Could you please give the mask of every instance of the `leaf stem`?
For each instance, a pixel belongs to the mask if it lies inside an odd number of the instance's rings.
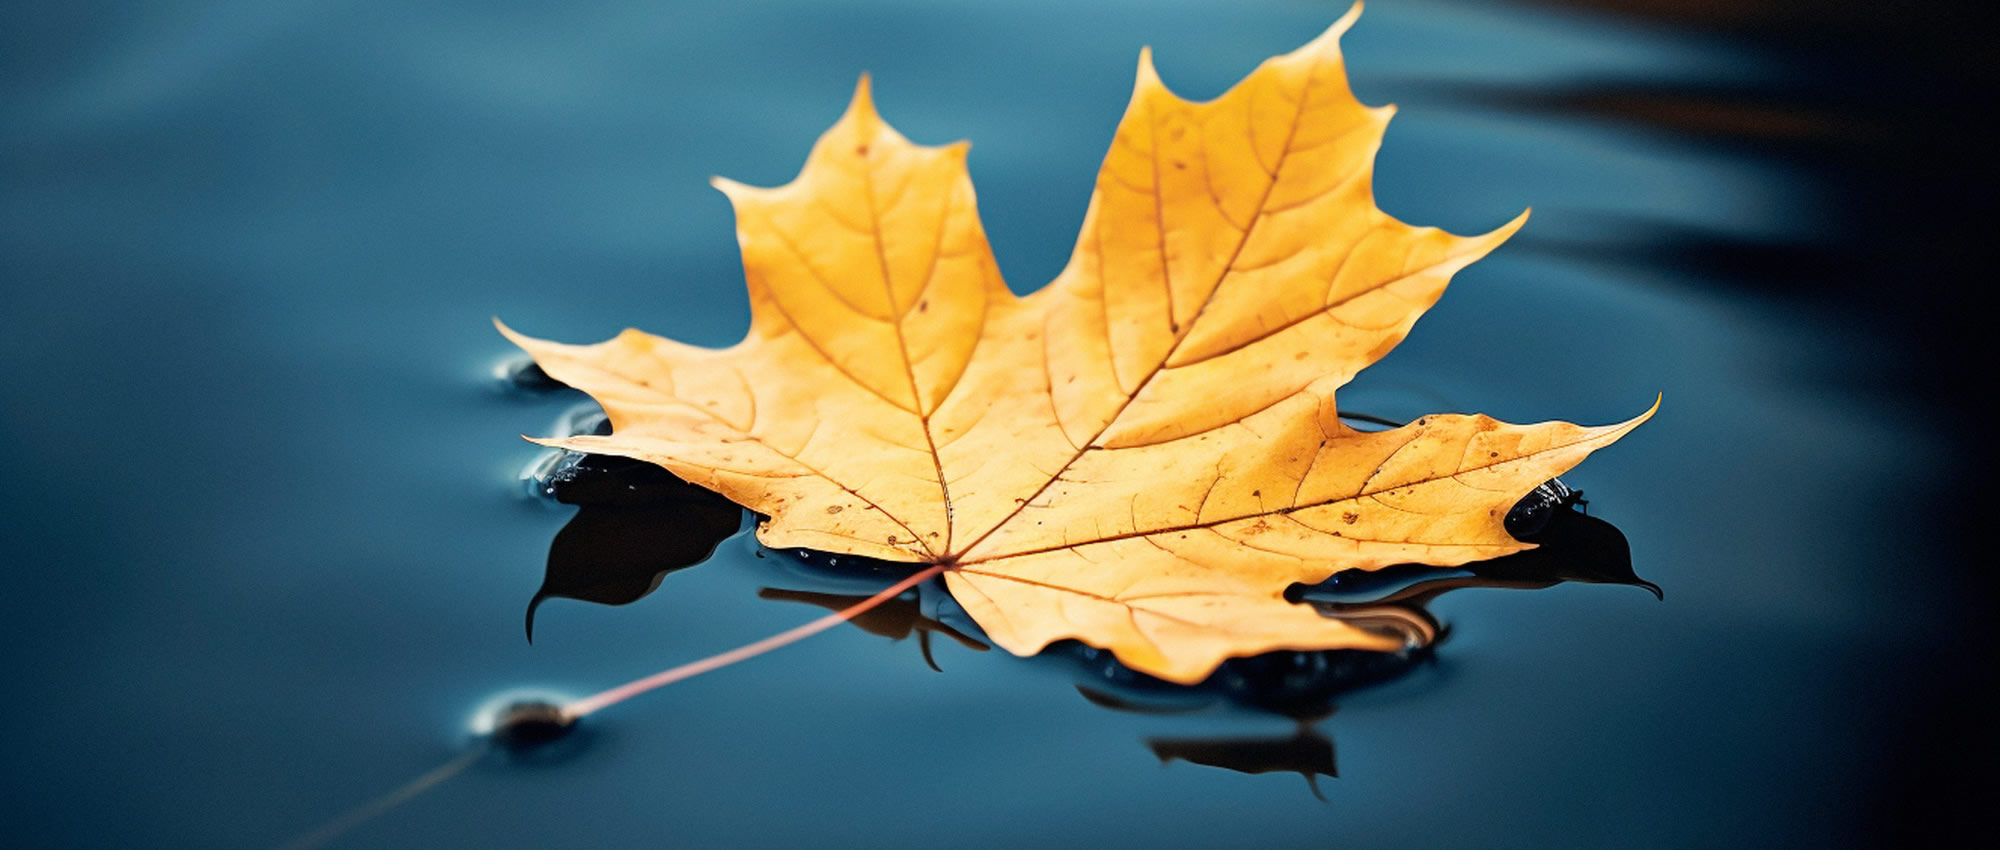
[[[281,846],[278,850],[315,850],[339,838],[352,830],[397,807],[427,790],[453,777],[485,755],[489,748],[483,741],[479,746],[472,748],[390,792],[364,804],[305,834]]]
[[[576,720],[609,706],[654,689],[739,662],[785,646],[845,622],[882,604],[947,570],[949,565],[937,564],[901,580],[859,603],[791,629],[734,649],[671,668],[572,702],[563,707],[563,713],[569,720]]]

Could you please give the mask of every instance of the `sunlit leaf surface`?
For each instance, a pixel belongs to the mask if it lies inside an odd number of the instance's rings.
[[[726,350],[703,349],[632,330],[599,345],[567,346],[507,332],[550,376],[592,394],[610,417],[613,433],[549,439],[551,446],[648,460],[767,517],[757,534],[766,545],[948,566],[947,587],[996,644],[1023,655],[1067,637],[1112,650],[1126,666],[1175,682],[1198,682],[1226,658],[1278,649],[1399,649],[1394,639],[1284,599],[1287,586],[1400,563],[1456,565],[1524,550],[1502,521],[1523,494],[1632,430],[1651,413],[1608,427],[1504,424],[1483,416],[1434,415],[1386,432],[1354,431],[1336,415],[1335,391],[1398,344],[1456,273],[1518,230],[1526,213],[1484,235],[1465,237],[1398,222],[1375,207],[1370,176],[1391,108],[1362,106],[1350,92],[1338,42],[1353,12],[1311,43],[1265,63],[1219,99],[1191,104],[1163,87],[1144,52],[1130,103],[1106,156],[1071,261],[1052,283],[1023,298],[1004,285],[979,219],[963,145],[915,146],[879,117],[865,77],[845,115],[818,141],[797,179],[773,189],[716,181],[734,203],[753,317],[748,337]]]

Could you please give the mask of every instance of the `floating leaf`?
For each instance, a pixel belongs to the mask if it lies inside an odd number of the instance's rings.
[[[1340,422],[1334,392],[1400,342],[1456,272],[1506,240],[1526,216],[1472,238],[1402,223],[1374,207],[1371,163],[1392,109],[1364,107],[1350,93],[1338,43],[1359,7],[1310,44],[1266,63],[1220,98],[1197,105],[1168,91],[1144,52],[1130,104],[1106,156],[1071,261],[1053,283],[1023,298],[1003,284],[977,213],[963,145],[915,146],[881,120],[864,77],[845,115],[817,143],[797,179],[776,189],[715,181],[734,204],[753,317],[748,337],[730,349],[705,349],[631,330],[601,344],[573,347],[506,332],[553,378],[586,391],[605,407],[614,432],[543,441],[581,451],[645,459],[768,517],[757,530],[765,545],[945,566],[949,591],[998,645],[1024,655],[1067,637],[1112,650],[1128,666],[1176,683],[1202,680],[1225,658],[1283,648],[1399,649],[1397,640],[1285,599],[1287,586],[1399,563],[1464,564],[1528,548],[1507,533],[1502,517],[1524,494],[1632,430],[1652,412],[1615,426],[1507,425],[1483,416],[1433,415],[1393,430],[1362,433]]]

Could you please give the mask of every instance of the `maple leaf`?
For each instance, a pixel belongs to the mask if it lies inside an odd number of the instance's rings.
[[[864,75],[845,114],[817,143],[796,180],[774,189],[713,181],[733,201],[753,318],[745,340],[725,350],[695,347],[630,329],[601,344],[573,347],[503,331],[555,377],[602,403],[614,433],[537,441],[574,450],[644,459],[766,516],[756,532],[763,544],[945,566],[946,587],[997,645],[1024,656],[1066,637],[1111,650],[1127,666],[1175,682],[1198,682],[1226,657],[1279,649],[1398,649],[1393,640],[1285,600],[1287,586],[1399,563],[1455,565],[1523,550],[1501,521],[1520,496],[1636,427],[1653,411],[1617,426],[1508,425],[1483,416],[1433,415],[1392,431],[1358,432],[1337,418],[1334,391],[1397,344],[1456,272],[1510,237],[1527,214],[1485,235],[1464,237],[1399,222],[1374,206],[1371,163],[1393,109],[1364,107],[1350,93],[1338,45],[1358,6],[1313,42],[1263,65],[1217,100],[1193,104],[1166,90],[1143,51],[1133,95],[1102,166],[1071,262],[1049,286],[1020,298],[1003,283],[978,216],[963,143],[931,148],[910,143],[878,116]]]

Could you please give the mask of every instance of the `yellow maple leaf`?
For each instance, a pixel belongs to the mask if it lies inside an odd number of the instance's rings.
[[[763,544],[946,566],[946,586],[997,645],[1024,656],[1064,637],[1109,649],[1128,666],[1173,682],[1198,682],[1227,657],[1276,649],[1401,648],[1391,639],[1284,600],[1288,585],[1399,563],[1460,564],[1529,548],[1506,533],[1502,517],[1522,495],[1643,422],[1589,428],[1558,422],[1518,426],[1481,416],[1433,415],[1393,431],[1357,432],[1336,417],[1334,391],[1397,344],[1456,272],[1507,239],[1527,216],[1474,238],[1406,225],[1374,207],[1371,164],[1392,109],[1363,107],[1350,93],[1338,44],[1359,6],[1316,40],[1261,67],[1217,100],[1192,104],[1164,88],[1143,51],[1133,97],[1107,154],[1070,263],[1048,287],[1019,298],[1003,283],[977,214],[964,145],[914,146],[878,117],[864,76],[845,115],[818,141],[797,179],[777,189],[714,181],[734,204],[753,317],[747,338],[726,350],[698,348],[630,329],[601,344],[572,347],[504,331],[556,379],[590,393],[607,411],[614,433],[538,441],[552,446],[648,460],[768,517],[757,530]]]

